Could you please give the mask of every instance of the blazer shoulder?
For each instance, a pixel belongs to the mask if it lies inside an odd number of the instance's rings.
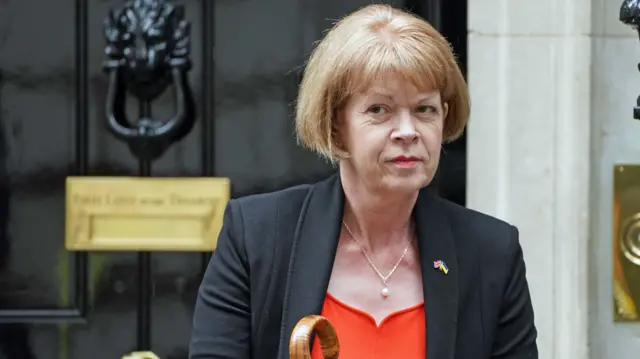
[[[483,252],[491,256],[499,255],[501,256],[513,254],[514,249],[519,246],[518,231],[516,227],[505,221],[469,208],[464,207],[439,197],[438,199],[445,212],[458,241],[464,242],[463,245],[472,248],[484,248]]]
[[[260,252],[268,247],[274,238],[282,238],[283,232],[292,232],[292,228],[295,228],[302,206],[314,185],[299,185],[276,191],[242,197],[230,201],[229,206],[234,215],[240,217],[241,229],[246,248],[250,252]]]
[[[309,184],[302,184],[271,192],[256,194],[238,198],[233,200],[242,212],[244,217],[247,216],[252,217],[256,216],[261,217],[268,213],[272,213],[281,204],[288,204],[292,205],[297,202],[301,202],[307,195],[313,186]]]

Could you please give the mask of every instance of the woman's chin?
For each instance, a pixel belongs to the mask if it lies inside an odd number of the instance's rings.
[[[406,194],[412,194],[418,191],[423,188],[429,184],[429,178],[425,175],[417,175],[412,176],[404,177],[399,177],[387,178],[384,182],[384,187],[387,191],[392,192]]]

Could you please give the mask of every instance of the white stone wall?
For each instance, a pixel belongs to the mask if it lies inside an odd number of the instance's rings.
[[[525,255],[539,334],[540,359],[588,359],[588,285],[590,164],[590,119],[593,112],[591,107],[592,7],[588,0],[469,0],[469,48],[468,71],[472,103],[472,112],[468,136],[468,206],[504,219],[518,226]]]

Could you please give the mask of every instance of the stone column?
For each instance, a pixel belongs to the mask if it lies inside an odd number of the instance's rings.
[[[510,0],[469,0],[469,40],[468,75],[472,104],[472,111],[468,134],[467,165],[467,206],[510,222],[519,228],[535,310],[540,358],[553,359],[588,359],[588,276],[590,165],[591,6],[590,1],[574,0],[548,0],[532,1]]]

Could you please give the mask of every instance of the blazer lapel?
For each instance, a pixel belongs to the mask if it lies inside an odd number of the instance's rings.
[[[426,317],[426,339],[427,359],[453,358],[456,340],[456,336],[458,308],[458,268],[457,257],[453,234],[443,208],[439,203],[440,199],[435,198],[427,189],[422,189],[414,212],[422,270],[422,275]],[[447,274],[438,268],[434,268],[436,261],[442,261],[448,268]]]
[[[278,359],[289,359],[289,340],[294,327],[303,317],[312,314],[320,314],[322,308],[335,258],[343,213],[344,203],[344,196],[339,176],[336,174],[328,179],[315,185],[311,190],[303,206],[296,229],[292,247],[284,299]]]

